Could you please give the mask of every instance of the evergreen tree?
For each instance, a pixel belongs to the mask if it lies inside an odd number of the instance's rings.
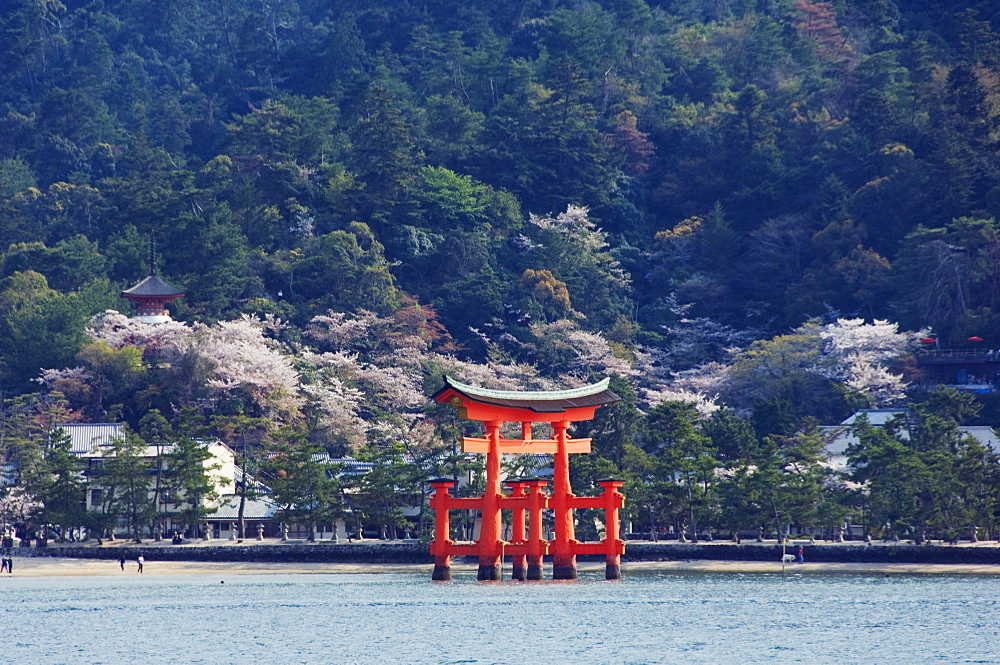
[[[218,463],[207,464],[213,457],[206,442],[193,439],[182,435],[174,442],[165,456],[164,490],[177,510],[178,517],[188,526],[188,532],[197,533],[202,529],[202,520],[217,509],[210,506],[219,498],[218,479],[211,474],[222,466]]]
[[[46,529],[54,528],[59,541],[73,540],[72,532],[86,523],[85,492],[83,466],[78,456],[71,452],[71,440],[65,430],[55,429],[50,434],[49,440],[44,444],[41,459],[34,465],[26,465],[21,467],[21,478],[25,491],[36,499],[40,507],[36,519],[43,531],[43,539]]]
[[[336,478],[341,469],[336,465],[326,463],[326,457],[317,446],[309,444],[298,437],[285,434],[273,447],[264,468],[269,480],[272,500],[280,507],[285,520],[305,526],[309,529],[309,542],[315,542],[316,529],[319,525],[334,523],[343,513],[340,497],[340,489]]]
[[[141,541],[143,531],[156,516],[156,509],[151,496],[153,485],[152,463],[147,455],[147,443],[136,434],[127,430],[124,435],[114,439],[102,447],[100,461],[93,483],[101,490],[103,498],[102,510],[115,518],[112,529],[118,524],[124,525],[136,543]]]

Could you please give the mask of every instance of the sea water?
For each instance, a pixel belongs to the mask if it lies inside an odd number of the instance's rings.
[[[58,664],[183,663],[503,664],[796,663],[1000,663],[1000,576],[642,573],[611,583],[596,576],[572,582],[477,582],[469,576],[439,584],[417,574],[318,574],[119,576],[0,579],[0,663]]]

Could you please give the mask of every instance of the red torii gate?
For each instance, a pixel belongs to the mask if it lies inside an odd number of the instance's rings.
[[[436,515],[435,536],[430,552],[435,558],[433,580],[450,580],[450,556],[455,555],[479,555],[478,580],[496,580],[501,578],[502,557],[505,553],[513,555],[513,579],[542,579],[542,557],[550,553],[553,558],[553,579],[573,579],[577,577],[576,556],[580,554],[605,554],[607,579],[620,579],[620,558],[625,545],[619,536],[619,511],[625,499],[618,489],[624,483],[611,479],[597,481],[605,492],[599,497],[577,497],[572,493],[569,474],[569,454],[590,452],[591,439],[570,439],[566,433],[570,423],[592,419],[597,408],[620,400],[608,387],[609,380],[571,390],[541,392],[496,391],[470,386],[445,376],[445,386],[434,395],[435,401],[453,404],[462,418],[484,422],[486,438],[465,437],[463,451],[486,454],[486,489],[482,497],[460,498],[450,495],[449,488],[456,482],[451,479],[437,479],[430,481],[435,491],[430,504]],[[540,479],[514,479],[506,481],[512,493],[503,495],[500,482],[500,457],[501,453],[549,453],[554,455],[553,492],[548,496],[542,491],[547,481]],[[580,543],[575,538],[573,510],[579,508],[606,509],[606,538],[601,543]],[[481,510],[480,540],[474,544],[456,544],[449,539],[449,512],[453,509]],[[542,538],[542,509],[553,509],[555,538],[550,542]],[[512,509],[512,542],[501,541],[501,509]],[[531,425],[536,422],[549,422],[553,428],[554,439],[534,439]],[[500,430],[504,422],[521,422],[521,439],[501,439]]]

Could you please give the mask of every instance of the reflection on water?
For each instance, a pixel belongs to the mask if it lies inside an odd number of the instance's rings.
[[[621,582],[605,582],[596,575],[576,582],[477,583],[471,575],[449,583],[431,583],[425,576],[398,574],[370,575],[351,574],[117,577],[0,579],[0,662],[37,663],[279,663],[435,664],[612,663],[616,664],[754,662],[785,663],[1000,663],[1000,576],[897,576],[634,573]]]

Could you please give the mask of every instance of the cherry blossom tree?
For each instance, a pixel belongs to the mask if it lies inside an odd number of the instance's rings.
[[[220,322],[213,326],[195,325],[195,352],[213,364],[208,386],[216,391],[215,399],[237,393],[246,396],[264,413],[276,413],[286,417],[296,413],[302,401],[298,393],[299,376],[290,359],[277,348],[277,344],[264,336],[260,320],[245,315],[238,320]]]
[[[34,514],[40,509],[41,505],[33,496],[24,491],[23,487],[16,487],[0,498],[0,536],[14,535],[19,527],[23,529]]]
[[[721,408],[716,402],[714,397],[698,392],[682,388],[665,388],[660,390],[648,390],[644,391],[645,400],[651,408],[667,402],[681,402],[693,405],[701,416],[708,416]]]
[[[154,352],[166,362],[175,361],[183,355],[192,343],[195,331],[192,327],[184,323],[171,320],[160,324],[149,324],[126,316],[114,310],[108,310],[93,318],[86,331],[92,339],[106,342],[115,349],[127,346],[133,346],[141,349],[145,352]]]
[[[631,278],[615,256],[610,252],[606,233],[599,229],[590,218],[586,208],[570,205],[565,211],[555,216],[531,215],[526,230],[529,237],[522,245],[524,267],[535,270],[534,276],[523,285],[533,290],[540,285],[544,295],[558,295],[563,285],[574,310],[570,315],[585,316],[592,326],[610,326],[627,311],[629,294],[632,288]]]
[[[579,385],[590,382],[595,376],[605,376],[613,374],[624,376],[634,376],[635,371],[628,360],[617,356],[614,349],[604,337],[598,334],[582,330],[577,323],[566,319],[548,324],[536,324],[531,327],[539,357],[545,366],[558,369],[560,378]]]
[[[304,349],[298,363],[302,379],[300,391],[305,401],[303,409],[310,431],[328,441],[344,442],[348,448],[357,448],[365,442],[365,425],[358,412],[364,396],[360,390],[351,385],[350,378],[354,373],[356,364],[353,358],[341,353],[315,353]]]
[[[888,371],[888,363],[911,350],[919,337],[926,335],[926,331],[914,332],[898,332],[898,324],[878,319],[869,324],[860,319],[839,319],[835,322],[827,325],[818,333],[824,344],[822,361],[817,363],[815,371],[826,377],[840,381],[851,390],[864,396],[873,407],[891,404],[903,398],[906,384],[902,376]]]
[[[375,350],[372,345],[381,341],[385,336],[378,333],[386,331],[391,322],[389,318],[379,316],[373,312],[361,308],[353,315],[341,312],[330,311],[326,314],[313,317],[305,331],[305,336],[318,345],[321,350],[340,351],[350,351]]]
[[[144,323],[109,310],[93,319],[88,333],[93,339],[104,342],[117,349],[132,346],[142,350],[144,358],[152,357],[174,375],[180,374],[182,367],[201,367],[202,371],[191,374],[186,380],[204,384],[189,386],[185,394],[206,396],[205,404],[213,405],[230,398],[239,397],[264,414],[288,418],[296,414],[303,400],[299,394],[299,376],[290,359],[275,341],[264,333],[280,326],[280,322],[245,316],[233,321],[222,321],[212,325],[197,323],[193,325],[172,321],[154,325]],[[64,377],[49,373],[42,380],[53,381]]]
[[[897,324],[882,319],[867,323],[862,319],[841,319],[826,325],[810,321],[789,334],[754,342],[749,348],[736,354],[732,364],[710,363],[693,370],[681,372],[665,383],[672,389],[684,389],[710,397],[718,397],[729,406],[747,412],[757,404],[770,400],[796,399],[805,404],[823,404],[843,392],[836,389],[838,385],[859,396],[872,407],[892,405],[903,398],[906,384],[902,376],[892,372],[889,367],[893,361],[911,351],[917,339],[927,332],[899,332]]]

